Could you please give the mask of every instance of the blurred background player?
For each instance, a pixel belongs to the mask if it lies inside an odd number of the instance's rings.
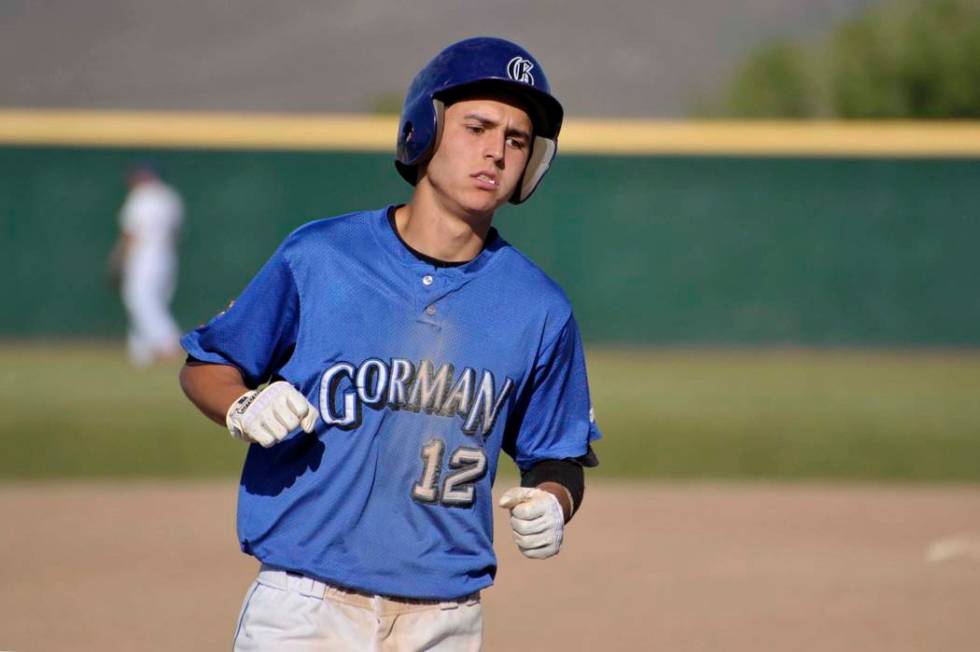
[[[158,361],[180,359],[180,330],[170,311],[170,303],[175,293],[178,267],[177,246],[183,218],[183,202],[177,191],[163,181],[154,166],[143,163],[132,168],[126,176],[130,191],[119,213],[120,234],[110,256],[110,274],[119,288],[128,316],[127,348],[130,360],[136,366],[146,366]]]

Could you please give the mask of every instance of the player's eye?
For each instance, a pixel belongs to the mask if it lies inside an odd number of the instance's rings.
[[[471,124],[469,125],[465,125],[465,128],[471,133],[478,134],[483,133],[484,129],[482,125]]]
[[[524,149],[526,143],[524,139],[519,137],[509,137],[506,142],[509,147],[519,150]]]

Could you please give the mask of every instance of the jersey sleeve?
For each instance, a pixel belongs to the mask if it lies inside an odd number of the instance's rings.
[[[274,253],[240,295],[223,311],[206,324],[186,334],[180,342],[190,357],[202,362],[235,366],[241,371],[246,385],[252,389],[265,382],[287,362],[295,346],[299,314],[299,297],[294,278],[286,256],[284,244]]]
[[[534,368],[527,389],[519,400],[514,413],[509,421],[509,432],[505,438],[504,449],[517,463],[521,470],[525,471],[538,462],[549,459],[581,458],[589,453],[589,443],[600,438],[601,433],[594,421],[581,338],[574,318],[570,317],[552,344],[542,351]]]

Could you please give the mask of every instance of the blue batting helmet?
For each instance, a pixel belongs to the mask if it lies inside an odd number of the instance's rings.
[[[506,40],[492,37],[475,37],[452,44],[442,51],[420,71],[410,86],[405,99],[400,119],[395,164],[402,176],[413,185],[417,183],[418,169],[432,154],[436,143],[445,95],[464,92],[470,87],[484,87],[497,88],[515,94],[527,103],[534,128],[534,137],[524,173],[510,202],[518,204],[530,197],[549,167],[557,151],[557,139],[563,117],[563,108],[557,99],[551,95],[550,86],[542,68],[531,54],[516,44]]]

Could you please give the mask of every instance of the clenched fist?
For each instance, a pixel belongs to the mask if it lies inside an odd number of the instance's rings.
[[[510,510],[510,522],[514,540],[521,552],[528,558],[541,559],[550,557],[558,553],[563,540],[564,514],[557,497],[546,491],[537,488],[515,487],[504,493],[499,502],[499,506]]]
[[[267,448],[281,441],[292,431],[299,427],[308,433],[312,433],[319,414],[315,407],[309,403],[305,396],[286,381],[276,381],[260,391],[253,390],[245,393],[234,402],[229,409],[226,418],[226,424],[232,436]]]

